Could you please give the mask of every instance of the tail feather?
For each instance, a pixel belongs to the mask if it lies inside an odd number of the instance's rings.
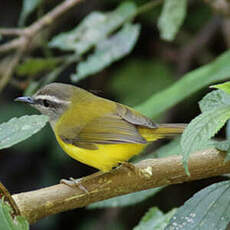
[[[161,138],[165,138],[172,137],[179,134],[183,133],[183,132],[187,125],[185,124],[161,124],[157,126],[157,128],[150,129],[144,128],[139,129],[140,132],[143,137],[148,141],[154,141]]]
[[[156,133],[169,134],[170,134],[174,135],[183,133],[184,129],[186,128],[187,124],[160,124],[156,129]]]

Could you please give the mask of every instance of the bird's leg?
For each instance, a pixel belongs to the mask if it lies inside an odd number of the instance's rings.
[[[75,179],[71,177],[70,176],[69,180],[65,179],[61,179],[60,182],[62,184],[64,184],[71,187],[72,188],[78,187],[79,189],[85,193],[89,194],[88,190],[83,186],[81,182],[81,178],[79,179]]]
[[[61,183],[71,187],[74,188],[78,187],[80,190],[88,194],[89,192],[81,182],[83,179],[83,181],[87,181],[87,179],[90,179],[95,178],[102,175],[103,174],[105,173],[101,171],[100,171],[98,172],[97,172],[93,174],[87,176],[83,178],[75,179],[71,177],[70,176],[69,180],[65,179],[61,179],[60,182]]]

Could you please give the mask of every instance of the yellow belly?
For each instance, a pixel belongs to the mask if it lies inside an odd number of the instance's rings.
[[[144,148],[147,145],[143,144],[117,144],[97,145],[98,149],[96,150],[90,150],[77,147],[71,144],[67,144],[62,141],[59,137],[56,137],[58,142],[65,152],[73,158],[83,163],[91,166],[100,170],[104,172],[109,171],[120,163],[126,161],[135,155],[139,154]]]

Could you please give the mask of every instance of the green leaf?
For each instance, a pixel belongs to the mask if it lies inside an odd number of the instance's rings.
[[[73,51],[78,54],[81,55],[86,52],[100,41],[104,39],[115,30],[119,28],[124,22],[131,18],[135,15],[137,9],[135,4],[131,2],[123,2],[118,8],[111,12],[105,13],[97,12],[93,12],[88,15],[76,28],[68,32],[62,33],[56,36],[49,42],[49,46],[53,48],[57,48],[66,51]]]
[[[140,29],[140,25],[132,25],[128,23],[124,25],[122,29],[114,35],[109,38],[102,41],[98,43],[96,47],[95,52],[88,57],[86,61],[80,62],[77,67],[77,73],[72,76],[72,81],[76,82],[77,81],[89,75],[99,72],[112,63],[120,59],[131,52],[137,40],[139,33]]]
[[[182,25],[186,15],[187,4],[187,0],[164,0],[164,3],[161,15],[160,16],[158,22],[158,27],[160,31],[160,35],[162,39],[169,41],[171,41],[175,38],[176,34]]]
[[[230,51],[227,51],[216,59],[216,60],[208,64],[186,74],[185,74],[183,78],[164,90],[163,90],[158,93],[154,94],[147,100],[135,108],[138,110],[147,116],[151,117],[155,117],[163,112],[186,98],[204,87],[218,81],[224,80],[229,78],[230,74]]]
[[[43,0],[23,0],[23,4],[22,9],[19,20],[19,26],[24,26],[26,20],[29,15],[40,5]]]
[[[59,64],[61,60],[57,58],[31,58],[29,59],[28,59],[23,63],[18,66],[16,70],[17,74],[23,76],[23,75],[27,75],[31,76],[35,75],[44,71],[48,71],[53,69]]]
[[[191,121],[186,128],[182,135],[181,141],[181,145],[183,153],[183,160],[186,171],[188,173],[187,161],[188,161],[189,154],[197,150],[200,150],[204,148],[211,137],[212,137],[222,128],[225,123],[230,117],[230,105],[224,105],[205,112],[204,112]]]
[[[228,139],[229,140],[219,141],[213,141],[213,144],[215,148],[221,151],[226,152],[225,160],[224,161],[226,162],[230,160],[230,140]]]
[[[0,201],[0,229],[3,230],[29,230],[29,225],[26,219],[25,218],[21,216],[17,216],[13,218],[11,214],[12,212],[12,210],[10,206],[2,201],[1,199]]]
[[[171,211],[166,214],[162,213],[158,208],[154,207],[147,212],[141,220],[139,224],[133,229],[136,230],[164,230],[173,215],[175,214],[176,210],[176,209],[171,210]]]
[[[17,118],[13,118],[7,122],[0,124],[0,149],[8,148],[9,147],[24,140],[28,138],[43,128],[48,121],[48,117],[43,115],[38,115],[26,116],[28,115]]]
[[[230,140],[230,121],[228,121],[226,127],[226,139]]]
[[[225,93],[230,94],[230,81],[226,82],[222,84],[217,84],[209,87],[211,88],[215,88],[223,90]]]
[[[215,147],[219,150],[224,151],[228,151],[230,148],[230,140],[225,140],[223,141],[214,141],[213,143]]]
[[[229,95],[224,92],[220,90],[217,90],[213,91],[204,96],[202,100],[199,102],[199,106],[202,112],[205,112],[213,109],[216,108],[226,105],[230,105],[230,95]]]
[[[218,230],[222,229],[225,230],[230,221],[230,181],[226,181],[224,182],[216,183],[204,189],[197,193],[191,198],[181,207],[178,210],[174,216],[170,221],[169,225],[164,230],[175,230],[180,229],[193,230],[197,229],[204,230]]]
[[[160,191],[163,187],[157,187],[159,188],[155,188],[138,192],[133,193],[116,197],[106,200],[94,203],[89,205],[88,207],[91,208],[98,208],[117,207],[122,207],[136,204],[137,203],[141,202],[150,197],[153,196]]]

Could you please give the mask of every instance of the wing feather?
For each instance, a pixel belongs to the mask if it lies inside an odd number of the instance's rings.
[[[103,116],[97,117],[82,127],[70,127],[72,128],[64,127],[62,130],[62,135],[59,135],[64,142],[72,144],[77,146],[81,148],[90,149],[92,150],[97,149],[97,144],[112,144],[129,143],[133,143],[146,144],[147,142],[145,138],[141,136],[138,130],[138,126],[143,126],[149,128],[157,128],[157,125],[150,119],[130,108],[120,104],[116,104],[116,111],[112,113],[108,113]]]

